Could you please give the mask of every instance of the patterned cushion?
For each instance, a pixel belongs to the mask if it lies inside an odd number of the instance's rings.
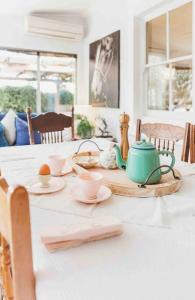
[[[8,141],[6,139],[5,134],[5,130],[3,125],[0,121],[0,147],[2,147],[9,146]]]
[[[2,120],[1,123],[2,123],[5,129],[5,136],[10,146],[14,144],[16,139],[16,134],[15,121],[16,115],[15,113],[11,108]]]

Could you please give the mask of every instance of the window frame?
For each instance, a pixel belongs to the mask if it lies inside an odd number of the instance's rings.
[[[143,115],[147,117],[169,119],[174,116],[174,118],[180,120],[180,119],[185,120],[193,117],[195,110],[195,102],[194,98],[195,86],[195,62],[193,53],[194,51],[194,43],[195,39],[194,38],[195,30],[193,29],[194,21],[194,5],[192,0],[176,0],[178,1],[173,1],[167,5],[162,5],[138,17],[140,21],[140,26],[142,38],[142,62],[141,73],[142,83],[140,82],[142,86],[141,90],[142,90],[140,97],[144,100],[142,102],[140,98],[140,105],[139,110]],[[192,60],[192,111],[174,111],[168,110],[170,111],[160,110],[152,110],[148,108],[147,87],[147,72],[148,68],[161,65],[170,64],[186,60]],[[191,55],[176,57],[178,58],[170,58],[169,55],[170,48],[169,39],[169,31],[170,27],[169,18],[169,12],[180,7],[188,3],[192,3],[192,53]],[[166,60],[158,63],[146,63],[147,56],[147,44],[146,40],[147,28],[147,22],[153,19],[161,16],[166,14],[167,25],[166,36],[166,44],[167,48],[166,55]],[[169,99],[171,94],[171,89],[169,89]],[[170,106],[170,100],[169,103]]]
[[[36,101],[36,113],[40,114],[41,112],[42,114],[41,101],[41,94],[40,85],[41,81],[40,72],[40,56],[46,54],[44,55],[63,56],[61,57],[65,56],[74,57],[75,59],[75,89],[74,106],[77,102],[78,88],[78,83],[77,85],[78,79],[78,55],[74,53],[66,53],[62,52],[50,51],[30,49],[17,48],[7,47],[0,47],[0,50],[18,52],[26,54],[32,53],[36,54],[37,58],[37,78]]]

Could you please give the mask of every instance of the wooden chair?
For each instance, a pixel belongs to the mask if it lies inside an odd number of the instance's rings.
[[[190,163],[195,163],[195,125],[191,124],[190,127]]]
[[[182,127],[169,124],[157,123],[148,123],[142,124],[141,120],[139,119],[137,120],[136,135],[136,141],[139,141],[141,139],[141,135],[142,133],[149,138],[150,141],[154,143],[154,144],[158,150],[166,150],[174,152],[175,148],[175,143],[181,140],[183,140],[183,146],[182,151],[181,160],[184,161],[188,162],[189,157],[190,137],[190,123],[186,123],[186,127],[184,128]]]
[[[35,283],[33,269],[31,235],[30,223],[29,204],[28,193],[24,187],[18,186],[11,189],[4,178],[0,177],[0,269],[1,299],[6,300],[35,300]]]
[[[73,141],[74,139],[74,106],[72,109],[71,116],[69,116],[62,114],[58,114],[54,112],[50,112],[31,118],[31,108],[27,108],[27,116],[29,131],[30,140],[30,144],[35,144],[34,133],[35,132],[39,132],[41,136],[41,143],[52,143],[63,142],[63,130],[66,128],[71,128],[72,136]]]

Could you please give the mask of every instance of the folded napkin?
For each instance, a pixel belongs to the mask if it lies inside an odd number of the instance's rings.
[[[99,217],[92,219],[87,219],[85,222],[60,226],[56,227],[48,228],[42,233],[41,238],[43,243],[49,251],[54,251],[61,248],[65,249],[71,247],[75,247],[87,242],[94,241],[106,238],[117,235],[122,234],[123,230],[121,221],[114,217]]]

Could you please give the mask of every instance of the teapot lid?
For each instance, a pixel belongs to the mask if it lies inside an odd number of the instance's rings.
[[[147,141],[144,139],[140,141],[136,141],[132,146],[132,148],[136,149],[145,150],[151,150],[155,149],[154,143],[153,145],[151,142]]]

